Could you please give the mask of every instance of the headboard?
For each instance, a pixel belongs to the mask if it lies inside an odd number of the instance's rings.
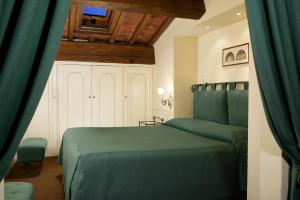
[[[212,121],[219,123],[232,125],[237,126],[248,127],[248,94],[249,82],[227,82],[225,83],[214,83],[196,84],[191,87],[192,91],[194,95],[193,106],[194,119],[195,118]]]
[[[207,91],[214,90],[225,90],[223,89],[230,90],[248,90],[249,88],[249,82],[223,82],[219,83],[210,83],[196,84],[192,85],[191,89],[193,93],[198,91],[209,90]]]

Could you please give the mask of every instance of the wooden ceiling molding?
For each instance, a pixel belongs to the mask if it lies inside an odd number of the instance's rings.
[[[153,47],[143,46],[121,45],[115,44],[93,43],[82,42],[66,41],[62,41],[57,55],[56,60],[63,61],[67,60],[70,61],[79,61],[96,62],[111,63],[140,64],[155,64],[154,50]]]
[[[205,11],[205,7],[202,0],[149,0],[116,0],[106,1],[74,0],[70,11],[69,16],[66,22],[60,50],[58,57],[59,60],[65,59],[68,60],[96,61],[148,64],[154,64],[155,62],[153,45],[172,22],[175,17],[184,17],[194,18],[202,16]],[[106,15],[101,16],[93,15],[86,15],[82,13],[84,8],[107,8]],[[96,54],[91,51],[102,52],[102,50],[96,48],[105,48],[104,51],[108,50],[111,56],[109,60],[109,55],[102,53]],[[119,48],[126,52],[120,53]],[[138,50],[139,52],[135,57],[135,53]],[[87,48],[87,45],[91,45],[91,48]],[[79,53],[74,53],[75,49]],[[198,6],[198,10],[194,8]],[[68,50],[73,51],[68,53]]]
[[[132,12],[139,12],[144,13],[161,15],[180,18],[195,19],[199,19],[203,16],[206,11],[204,0],[100,0],[72,0],[76,4],[82,4],[84,3],[90,6],[99,7],[105,7],[111,9],[127,11]]]

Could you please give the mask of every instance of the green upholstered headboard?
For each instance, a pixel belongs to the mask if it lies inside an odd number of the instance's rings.
[[[232,125],[237,126],[248,127],[248,90],[249,86],[248,82],[228,82],[226,83],[216,83],[200,84],[196,84],[192,86],[192,92],[194,93],[193,108],[194,118],[212,121],[220,123]]]

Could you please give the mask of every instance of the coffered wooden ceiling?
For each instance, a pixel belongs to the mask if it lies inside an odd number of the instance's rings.
[[[149,64],[154,64],[155,62],[153,45],[170,24],[174,18],[173,14],[166,13],[166,15],[158,14],[153,14],[149,12],[138,12],[141,10],[129,9],[133,7],[123,5],[124,10],[120,9],[120,5],[115,2],[97,1],[74,0],[67,20],[64,28],[64,32],[60,48],[58,53],[57,60],[89,61],[94,62],[136,63]],[[83,13],[84,8],[106,8],[107,10],[103,16],[89,15]]]
[[[82,14],[82,10],[89,5],[79,4],[73,4],[67,21],[64,30],[63,38],[71,41],[82,40],[92,42],[98,42],[116,44],[135,44],[147,46],[152,46],[154,43],[168,26],[174,18],[165,16],[160,15],[146,14],[134,12],[130,12],[114,10],[108,10],[106,16],[94,16]]]

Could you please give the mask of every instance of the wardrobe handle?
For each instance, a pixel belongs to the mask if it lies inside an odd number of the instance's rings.
[[[95,98],[95,96],[92,97]]]
[[[91,96],[88,97],[91,98]]]

